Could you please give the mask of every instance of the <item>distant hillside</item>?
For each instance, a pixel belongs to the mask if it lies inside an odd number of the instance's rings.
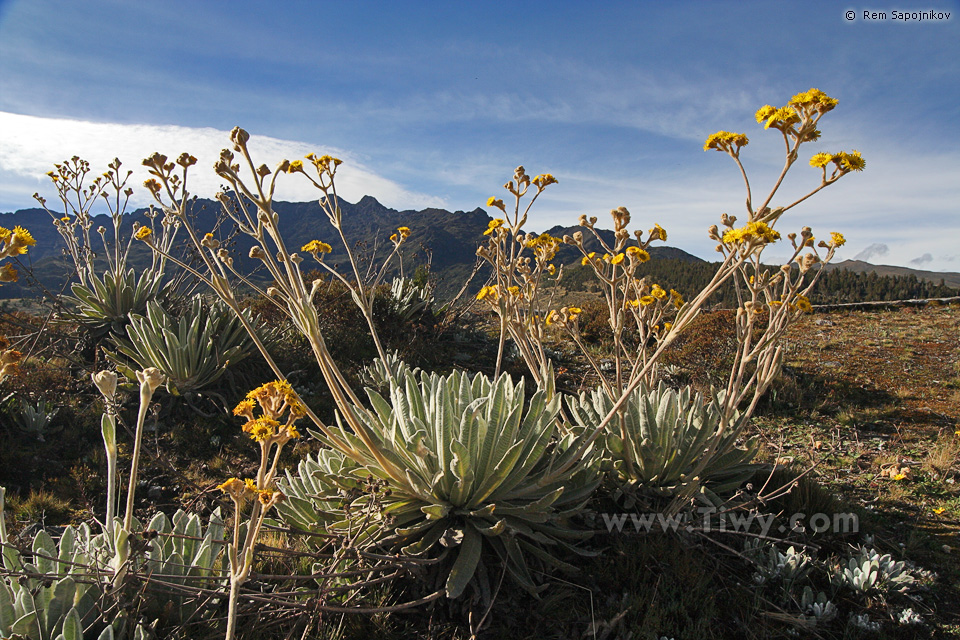
[[[875,273],[882,276],[913,276],[920,280],[938,284],[942,283],[946,286],[956,289],[960,288],[960,272],[934,272],[889,265],[875,265],[857,260],[846,260],[841,262],[827,265],[828,270],[846,270],[858,273]]]
[[[390,250],[389,236],[400,226],[408,226],[412,232],[402,251],[404,272],[410,274],[430,256],[432,271],[439,280],[438,294],[451,296],[460,288],[476,262],[476,251],[491,218],[481,207],[469,212],[434,209],[400,211],[386,207],[369,195],[354,204],[341,200],[344,234],[355,246],[364,270],[372,262],[378,266]],[[861,262],[848,261],[831,266],[831,272],[825,275],[817,296],[819,302],[846,302],[954,295],[960,286],[960,274],[927,272],[899,267],[876,266]],[[8,228],[18,225],[28,229],[38,241],[23,260],[43,286],[51,292],[69,291],[68,284],[73,267],[63,256],[64,243],[44,209],[27,209],[0,215],[0,226]],[[274,205],[280,216],[280,227],[288,247],[297,249],[314,238],[329,243],[334,250],[325,261],[342,266],[348,260],[340,239],[316,201],[295,203],[279,202]],[[651,259],[641,271],[665,286],[674,287],[688,295],[706,284],[716,267],[682,250],[671,247],[651,247]],[[190,213],[195,227],[201,234],[211,230],[231,252],[242,271],[255,267],[247,256],[253,241],[220,218],[220,204],[209,200],[197,200]],[[580,251],[565,244],[557,255],[557,262],[569,266],[563,285],[568,291],[591,290],[594,284],[588,270],[579,268]],[[0,298],[33,297],[39,293],[24,275],[19,282],[0,285]],[[135,242],[130,262],[138,271],[150,263],[148,247]],[[123,234],[129,237],[134,221],[146,222],[144,208],[128,214],[122,224]],[[573,235],[581,226],[554,227],[546,231],[554,236]],[[603,251],[592,234],[584,233],[587,251]],[[112,229],[110,218],[103,214],[94,219],[93,229],[101,225]],[[613,245],[613,231],[598,230],[605,243]],[[718,305],[734,299],[732,290],[717,297]],[[483,284],[480,277],[473,284],[474,291]]]
[[[474,265],[476,248],[491,218],[481,208],[468,212],[434,209],[399,211],[385,207],[372,197],[366,196],[355,204],[341,200],[344,234],[354,246],[365,268],[373,257],[377,265],[389,252],[389,237],[400,226],[408,226],[412,232],[402,252],[405,271],[412,273],[416,265],[427,262],[426,252],[431,252],[433,270],[449,287],[460,286]],[[53,225],[49,214],[42,209],[28,209],[0,215],[0,225],[9,228],[19,225],[30,230],[38,243],[23,257],[25,266],[32,267],[36,277],[50,290],[61,291],[73,268],[63,257],[64,242]],[[347,257],[341,241],[317,202],[291,203],[277,202],[274,209],[280,214],[281,231],[289,247],[297,249],[314,238],[329,243],[335,251],[325,258],[331,264],[345,263]],[[197,200],[192,209],[193,225],[200,232],[214,231],[240,264],[249,263],[248,253],[253,241],[239,232],[231,221],[219,221],[220,204],[209,200]],[[24,279],[19,283],[6,284],[0,288],[0,298],[25,297],[37,294]],[[147,247],[135,243],[130,262],[139,269],[150,262]],[[134,221],[146,222],[144,208],[127,214],[122,224],[123,234],[128,237]],[[101,225],[113,229],[109,217],[101,214],[94,219],[93,229]]]

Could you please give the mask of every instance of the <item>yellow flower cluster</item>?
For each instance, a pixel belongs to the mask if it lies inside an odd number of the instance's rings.
[[[740,148],[748,144],[749,140],[745,134],[726,131],[718,131],[707,138],[704,145],[704,152],[713,149],[720,151],[727,151]]]
[[[833,247],[839,247],[844,245],[846,241],[844,237],[841,233],[837,232],[831,232],[831,239]]]
[[[824,113],[831,110],[837,106],[838,100],[830,97],[820,90],[812,87],[810,90],[794,95],[789,104],[798,108],[806,108]]]
[[[800,122],[800,117],[796,110],[792,107],[788,106],[777,108],[770,105],[766,105],[758,110],[755,115],[756,121],[764,124],[764,129],[774,128],[782,130],[792,125]]]
[[[324,254],[332,252],[332,248],[330,244],[317,240],[312,240],[301,248],[301,251],[314,254]]]
[[[496,230],[503,226],[505,223],[504,219],[497,218],[492,220],[488,223],[488,228],[484,231],[483,235],[491,235]]]
[[[494,303],[500,299],[501,294],[499,285],[490,285],[482,287],[475,298],[478,300],[486,300],[491,303]],[[519,299],[523,299],[524,295],[523,292],[519,286],[511,286],[506,289],[507,294],[511,297]]]
[[[274,381],[265,384],[250,392],[233,410],[234,415],[246,418],[247,422],[242,427],[243,431],[249,434],[252,439],[267,446],[273,443],[281,445],[300,436],[294,423],[305,414],[305,410],[289,383],[284,381]],[[254,411],[259,406],[263,414],[259,417],[254,418]],[[286,424],[279,422],[287,412]]]
[[[32,236],[28,230],[16,225],[12,231],[0,226],[0,259],[7,257],[21,255],[27,253],[28,247],[36,245],[36,241]]]
[[[18,279],[18,271],[10,264],[8,263],[1,266],[0,269],[0,282],[16,282]]]
[[[849,153],[841,152],[834,154],[821,152],[814,155],[809,161],[811,166],[822,168],[833,161],[839,168],[845,172],[854,171],[862,171],[865,167],[865,161],[859,151],[855,150]]]
[[[398,228],[398,233],[392,234],[389,239],[396,245],[398,245],[402,242],[408,238],[411,232],[409,228],[410,227],[402,226]]]
[[[842,152],[835,154],[832,159],[843,171],[862,171],[865,167],[865,161],[862,157],[859,151],[855,150],[850,153]]]
[[[577,317],[582,313],[582,308],[571,306],[561,308],[559,312],[556,310],[550,310],[546,315],[545,322],[546,326],[551,326],[555,324],[567,325],[571,325],[575,322]]]
[[[499,209],[505,213],[505,205],[502,199],[498,199],[492,196],[487,200],[487,206],[495,207]]]
[[[544,190],[548,185],[555,184],[559,181],[551,174],[547,173],[548,174],[540,174],[533,178],[531,182],[538,187],[539,190]],[[489,201],[488,204],[489,207]]]
[[[216,488],[226,494],[239,505],[243,504],[247,501],[255,497],[265,506],[269,508],[278,502],[285,498],[284,494],[271,488],[259,488],[254,480],[250,479],[241,480],[235,477],[229,479]]]
[[[553,237],[547,233],[544,233],[539,236],[528,235],[525,243],[525,247],[533,249],[535,254],[540,261],[546,262],[554,258],[562,241],[560,238]]]
[[[685,303],[683,296],[675,290],[671,289],[670,292],[671,298],[675,308],[679,310]]]
[[[144,226],[142,226],[135,232],[134,237],[138,240],[145,241],[151,236],[153,232],[151,228]]]
[[[750,222],[745,226],[739,229],[731,229],[723,233],[722,239],[723,243],[730,244],[740,242],[756,242],[771,243],[780,239],[780,233],[771,228],[764,222]]]
[[[636,260],[642,263],[648,261],[650,258],[650,254],[645,250],[639,247],[635,246],[630,246],[625,250],[627,255],[631,258]]]
[[[313,153],[309,153],[304,158],[308,160],[315,166],[318,171],[325,172],[331,174],[335,173],[336,169],[343,161],[340,159],[329,155],[325,155],[318,157]]]
[[[824,167],[828,164],[833,160],[833,154],[821,152],[816,154],[812,156],[809,162],[811,166],[820,168]]]
[[[478,293],[476,297],[477,300],[487,300],[490,302],[494,302],[499,299],[499,287],[496,285],[490,285],[488,286],[484,286]]]

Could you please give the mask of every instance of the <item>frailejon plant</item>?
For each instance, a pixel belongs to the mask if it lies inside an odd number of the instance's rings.
[[[376,358],[360,372],[360,380],[364,387],[372,389],[382,394],[389,393],[389,385],[391,380],[404,380],[408,371],[416,375],[420,372],[419,368],[413,369],[402,360],[397,352],[392,351],[387,354],[386,360]]]
[[[121,162],[117,159],[110,163],[107,171],[91,180],[89,163],[76,156],[54,166],[55,170],[47,173],[56,188],[63,210],[56,214],[48,208],[46,199],[37,194],[33,196],[50,215],[57,230],[64,241],[79,281],[71,287],[74,297],[67,300],[77,306],[77,312],[66,316],[86,327],[98,338],[110,330],[121,333],[130,312],[144,313],[147,302],[156,298],[164,285],[165,254],[153,253],[148,269],[136,274],[128,264],[131,243],[135,237],[149,233],[156,236],[155,242],[169,251],[173,246],[180,225],[175,217],[164,215],[156,229],[159,212],[152,208],[147,214],[148,226],[134,225],[133,232],[125,237],[122,233],[122,224],[133,189],[127,185],[132,171],[121,172]],[[100,226],[93,231],[93,206],[102,201],[108,208],[113,229]],[[99,244],[94,239],[94,233],[99,236]],[[95,260],[96,256],[102,259],[100,265]],[[181,185],[171,185],[176,191]],[[102,276],[99,270],[105,266]]]
[[[766,543],[758,537],[750,540],[744,545],[745,555],[753,560],[756,564],[757,571],[754,577],[757,582],[762,584],[772,580],[781,580],[784,586],[784,596],[788,595],[794,585],[808,576],[816,568],[815,560],[802,549],[798,551],[794,546],[789,546],[784,554],[774,544]]]
[[[130,522],[136,537],[150,531],[150,540],[143,552],[133,551],[132,537],[119,520],[98,535],[86,524],[65,527],[57,542],[44,530],[34,536],[28,556],[24,556],[8,538],[2,518],[4,489],[0,486],[0,543],[2,550],[0,569],[0,637],[20,637],[42,640],[80,640],[94,636],[102,640],[128,638],[138,639],[151,637],[150,624],[143,624],[126,615],[120,606],[136,606],[145,622],[164,618],[167,623],[181,623],[198,617],[197,607],[170,588],[183,587],[206,589],[222,588],[225,578],[220,559],[223,543],[223,524],[218,512],[213,512],[205,532],[198,516],[178,511],[171,520],[161,513],[152,519],[146,530],[135,520]]]
[[[827,623],[837,617],[838,609],[827,597],[825,593],[821,592],[814,593],[810,586],[805,586],[803,590],[800,602],[800,608],[803,613],[800,616],[800,620],[807,622],[811,622],[815,625],[821,623]]]
[[[148,301],[146,316],[130,314],[125,336],[113,336],[117,351],[105,349],[106,354],[126,377],[133,379],[135,369],[154,367],[166,377],[166,389],[176,395],[195,393],[215,383],[225,372],[228,366],[234,365],[249,356],[254,346],[241,323],[229,308],[218,301],[211,303],[196,294],[178,321],[156,301]],[[246,320],[255,328],[260,322],[247,310],[243,310]]]
[[[185,227],[204,264],[203,271],[182,265],[205,282],[237,313],[240,307],[230,279],[237,277],[284,312],[309,342],[343,421],[337,428],[324,423],[307,406],[303,409],[328,445],[360,465],[380,470],[391,478],[391,490],[417,496],[422,490],[402,459],[394,459],[377,426],[370,426],[370,413],[346,381],[327,349],[313,302],[320,281],[306,282],[299,267],[304,258],[286,247],[279,232],[279,215],[274,209],[274,191],[281,174],[302,174],[324,194],[320,204],[351,255],[343,232],[334,179],[340,160],[327,156],[307,155],[307,161],[283,161],[274,169],[255,163],[248,147],[250,135],[238,127],[231,132],[232,150],[224,149],[214,168],[240,199],[238,204],[222,193],[218,196],[226,211],[257,243],[250,255],[275,281],[265,292],[234,269],[234,259],[212,234],[193,230],[185,214],[190,197],[185,188],[187,173],[196,160],[185,152],[175,163],[158,153],[143,161],[153,177],[145,183],[165,212]],[[595,441],[608,430],[635,388],[652,375],[658,357],[694,318],[712,293],[733,275],[753,287],[757,299],[769,299],[770,331],[761,341],[753,341],[753,331],[741,332],[744,346],[725,393],[720,425],[690,476],[696,479],[719,446],[727,429],[738,419],[737,406],[753,393],[747,415],[776,373],[782,353],[778,342],[787,323],[808,308],[802,291],[815,280],[817,256],[811,234],[802,233],[794,242],[798,273],[788,264],[779,274],[768,274],[760,267],[759,254],[780,236],[773,228],[783,213],[850,172],[864,168],[859,153],[818,154],[811,163],[822,170],[821,184],[806,196],[785,207],[770,207],[786,173],[797,160],[799,145],[819,139],[817,124],[821,116],[835,107],[836,101],[815,90],[796,95],[786,107],[761,109],[766,127],[781,131],[788,150],[784,171],[760,206],[755,208],[748,181],[747,224],[737,228],[733,216],[724,217],[725,232],[714,231],[724,258],[710,284],[678,309],[668,330],[665,322],[659,330],[659,340],[642,365],[633,366],[607,415],[573,442],[536,483],[541,487],[566,480],[572,471],[583,464]],[[549,313],[537,314],[536,291],[540,291],[532,261],[517,262],[516,242],[530,206],[521,213],[519,200],[534,183],[538,193],[556,179],[545,173],[536,182],[519,169],[509,190],[518,199],[513,218],[514,246],[504,243],[505,267],[510,270],[485,296],[495,293],[498,300],[513,300],[526,309],[524,329],[503,327],[515,340],[537,383],[552,403],[553,394],[546,356],[539,344]],[[332,247],[316,239],[300,248],[347,285],[365,316],[381,358],[386,359],[372,319],[372,288],[364,289],[356,261],[351,258],[352,279],[339,274],[322,259]],[[525,235],[521,245],[533,251],[540,274],[552,272],[550,261],[560,239]],[[705,148],[727,152],[740,166],[739,151],[748,142],[745,135],[719,131],[708,139]],[[171,259],[168,251],[148,229],[136,236],[149,243],[156,253]],[[279,378],[282,374],[249,323],[240,319]],[[749,324],[762,307],[746,298],[740,312]],[[402,226],[393,237],[394,254],[411,231]],[[826,246],[828,260],[843,238],[836,234]],[[495,199],[490,203],[505,212],[505,205]],[[699,489],[691,481],[684,491],[691,492]],[[688,496],[678,494],[677,505],[685,503]],[[575,321],[576,313],[568,309],[568,320]],[[386,273],[386,261],[376,277]]]
[[[124,333],[130,313],[144,313],[149,302],[154,301],[161,292],[162,278],[150,273],[140,276],[131,267],[121,272],[105,272],[102,278],[92,274],[87,285],[75,283],[72,287],[73,299],[68,301],[76,306],[78,312],[66,314],[65,318],[75,321],[89,328],[94,335],[101,336],[109,332]]]
[[[867,594],[879,591],[906,591],[916,580],[904,561],[896,561],[888,554],[881,554],[872,548],[860,546],[856,553],[835,568],[831,574],[831,581],[836,586],[850,589],[861,594]]]
[[[429,282],[418,284],[411,278],[397,277],[391,283],[389,301],[392,312],[400,320],[406,322],[427,310],[432,304],[434,299],[432,289]]]
[[[205,529],[199,515],[177,510],[170,519],[160,511],[148,522],[144,535],[150,543],[140,563],[133,566],[135,578],[144,580],[148,589],[154,588],[143,601],[140,608],[141,617],[148,621],[162,620],[165,625],[183,625],[203,618],[197,608],[195,590],[225,590],[229,574],[222,557],[226,545],[225,526],[218,507],[210,515]]]
[[[0,544],[2,548],[2,565],[4,577],[0,581],[0,636],[7,638],[15,635],[42,640],[53,640],[59,638],[82,638],[85,625],[89,625],[99,617],[98,607],[104,596],[104,585],[100,577],[101,571],[109,581],[108,565],[100,559],[108,557],[105,536],[94,536],[85,523],[77,529],[71,526],[66,527],[57,545],[46,531],[37,532],[31,546],[32,559],[24,559],[8,538],[3,521],[3,501],[4,489],[0,486]]]
[[[154,392],[163,380],[156,368],[136,373],[140,386],[140,403],[124,520],[116,519],[116,374],[105,370],[93,375],[93,381],[107,402],[101,425],[107,458],[108,486],[106,515],[101,533],[95,535],[88,524],[66,527],[57,542],[43,529],[36,534],[27,554],[7,536],[4,514],[5,489],[0,487],[0,631],[3,637],[26,637],[41,640],[79,640],[99,631],[98,639],[128,638],[147,640],[147,627],[127,615],[127,607],[138,608],[143,613],[181,622],[198,618],[197,607],[175,591],[179,588],[220,589],[224,583],[220,557],[223,544],[223,521],[215,511],[204,535],[198,516],[177,511],[171,523],[162,513],[153,519],[148,533],[132,515],[144,418]],[[161,583],[163,588],[156,592],[151,588]],[[144,546],[138,543],[143,539],[150,541]],[[104,626],[100,620],[112,621]]]
[[[380,499],[392,535],[385,541],[409,554],[435,556],[442,551],[446,573],[445,589],[449,598],[458,598],[491,558],[501,558],[509,575],[530,591],[538,590],[526,559],[533,557],[548,564],[563,565],[554,550],[578,551],[574,543],[588,535],[571,527],[568,520],[584,506],[599,482],[599,470],[595,460],[582,461],[575,470],[559,476],[550,473],[553,467],[564,464],[577,449],[578,439],[572,433],[560,438],[557,419],[561,398],[555,393],[550,401],[543,389],[534,392],[525,411],[525,382],[515,383],[505,374],[493,381],[482,374],[453,373],[447,376],[423,373],[418,377],[408,370],[390,385],[389,401],[372,390],[367,391],[373,411],[356,408],[387,462],[386,466],[367,452],[357,464],[345,461],[342,454],[326,453],[301,465],[299,477],[291,477],[284,486],[291,500],[279,507],[280,515],[299,528],[315,531],[319,523],[332,531],[356,527],[355,521],[330,522],[326,509],[338,496],[330,491],[331,481],[344,490],[354,489],[369,472],[387,483],[389,493]],[[338,434],[358,451],[364,451],[364,444],[341,423]],[[378,527],[371,527],[371,537],[381,533]],[[319,492],[325,499],[310,499]]]
[[[821,271],[817,265],[831,260],[836,249],[846,241],[839,232],[817,243],[809,227],[788,236],[794,250],[788,262],[773,272],[760,263],[763,250],[781,238],[775,227],[783,214],[851,172],[861,171],[866,165],[859,152],[816,153],[809,162],[821,172],[820,184],[802,197],[785,206],[771,206],[786,175],[799,157],[799,146],[820,139],[819,120],[838,103],[817,88],[795,95],[785,107],[764,106],[756,114],[758,122],[781,133],[786,148],[784,169],[758,207],[739,154],[749,141],[745,134],[720,131],[708,137],[703,148],[728,154],[739,167],[746,189],[746,224],[736,227],[737,217],[722,215],[723,232],[716,225],[708,231],[723,258],[707,287],[689,299],[635,276],[635,266],[648,256],[647,248],[651,241],[665,239],[667,232],[655,224],[646,239],[637,232],[635,245],[629,241],[629,212],[623,207],[614,210],[616,246],[606,246],[606,256],[591,255],[582,248],[582,235],[562,239],[581,248],[584,265],[591,265],[607,301],[617,363],[614,384],[607,383],[609,396],[617,398],[582,446],[588,446],[606,433],[614,431],[626,405],[639,385],[655,380],[657,360],[697,315],[711,295],[724,283],[733,278],[741,303],[737,313],[738,350],[721,402],[719,424],[688,476],[698,479],[725,441],[725,434],[741,420],[750,418],[758,401],[778,374],[784,353],[781,339],[789,324],[812,308],[806,295],[814,285]],[[519,231],[530,207],[520,216],[518,204],[515,224],[496,219],[487,232],[502,235],[504,250],[480,249],[489,254],[498,279],[515,280],[517,245],[537,246]],[[539,350],[522,346],[525,339],[536,343],[544,333],[538,323],[557,325],[576,338],[577,307],[526,317],[523,337],[515,327],[511,334],[523,352]],[[528,299],[540,290],[515,284],[512,290],[502,291],[498,282],[497,289],[485,288],[477,298],[491,298],[499,308],[523,297],[523,305],[532,310],[547,306]],[[623,342],[623,331],[628,314],[639,326],[639,334],[653,339],[641,340],[638,353],[630,354]],[[687,482],[671,509],[678,509],[699,489],[698,482]],[[580,224],[595,233],[596,218],[581,217]],[[524,356],[536,380],[542,364]],[[488,204],[506,211],[502,201],[491,198]],[[511,181],[506,186],[513,193],[524,193]],[[519,169],[516,175],[528,186],[531,182]],[[544,247],[553,252],[553,240],[546,238]],[[621,367],[621,356],[632,366]],[[738,412],[744,401],[749,404],[742,413]],[[817,247],[826,249],[822,257]]]
[[[6,404],[6,411],[18,425],[21,431],[43,442],[48,434],[48,428],[59,410],[49,401],[40,396],[34,403],[22,398],[18,403],[12,397]]]
[[[420,506],[443,509],[442,498],[433,497],[429,486],[440,467],[429,477],[421,476],[408,453],[398,454],[399,441],[384,438],[384,417],[367,409],[349,386],[329,352],[320,329],[313,298],[322,280],[306,283],[299,268],[303,257],[286,249],[278,228],[279,215],[273,211],[273,190],[280,174],[305,172],[303,162],[283,162],[274,170],[254,164],[248,149],[249,134],[238,128],[231,133],[235,151],[224,150],[214,168],[245,200],[257,208],[253,215],[243,207],[235,212],[225,195],[220,198],[242,230],[258,240],[250,255],[262,263],[274,279],[274,285],[264,292],[235,270],[233,259],[211,234],[198,234],[184,217],[182,222],[204,258],[207,273],[195,272],[236,312],[240,307],[229,280],[237,276],[276,304],[308,340],[339,411],[340,423],[335,427],[327,425],[304,405],[306,416],[313,421],[325,443],[381,479],[389,479],[391,494],[409,497],[414,514],[403,513],[407,518],[426,519],[428,514],[418,510]],[[513,480],[530,482],[529,492],[552,486],[551,493],[542,493],[521,508],[534,511],[536,518],[547,518],[553,502],[560,499],[560,489],[565,483],[576,488],[562,498],[578,505],[590,494],[589,481],[571,484],[591,447],[581,447],[573,437],[551,444],[557,428],[552,378],[546,379],[541,392],[548,394],[553,413],[537,422],[536,447],[525,452],[529,442],[516,440],[510,423],[491,425],[489,439],[498,434],[506,438],[511,455],[525,454],[521,461],[499,458],[482,464],[503,465],[498,473],[510,468],[510,490]],[[475,528],[462,539],[453,531],[447,541],[455,547],[466,540],[468,553],[459,554],[448,593],[458,597],[474,575],[482,547]],[[341,211],[337,205],[334,177],[340,161],[330,157],[307,156],[318,177],[309,179],[325,194],[322,203],[332,225],[339,231]],[[432,412],[423,427],[427,432],[446,435],[431,439],[440,460],[451,458],[451,446],[463,447],[464,434],[458,429],[453,445],[446,411]],[[158,200],[174,169],[159,153],[144,161],[154,176],[148,184]],[[498,539],[510,548],[501,557],[528,586],[533,584],[517,556],[536,545],[513,543],[513,535]],[[313,240],[301,249],[326,268],[322,257],[332,249],[328,244]],[[281,372],[247,322],[245,326],[279,377]],[[241,178],[235,150],[252,175],[249,187]],[[392,238],[395,253],[410,231],[402,226]],[[445,515],[442,527],[431,528],[430,535],[441,535],[452,526]],[[476,474],[480,461],[458,457]],[[183,210],[183,201],[163,205],[169,211]],[[506,527],[488,515],[489,521],[479,527]],[[352,291],[358,283],[336,274]],[[365,302],[361,293],[354,293],[354,299],[362,309]],[[428,552],[437,541],[419,537],[430,542],[421,549]],[[536,533],[529,538],[535,541],[544,534]],[[418,395],[422,400],[429,395],[426,390]],[[550,465],[565,467],[560,473]],[[582,472],[593,473],[590,464]],[[442,473],[454,473],[444,465]],[[506,381],[486,384],[507,385]],[[391,390],[391,401],[398,401]]]
[[[601,439],[608,457],[612,459],[616,475],[631,504],[635,493],[641,491],[663,496],[676,496],[690,484],[702,487],[712,500],[735,489],[750,477],[754,470],[750,462],[756,454],[758,442],[754,437],[742,449],[736,445],[746,423],[742,418],[720,435],[722,396],[707,398],[687,387],[678,391],[668,388],[662,381],[655,389],[647,389],[643,384],[633,391],[609,433]],[[567,396],[571,418],[585,430],[599,423],[616,402],[605,388],[601,387],[575,397]],[[705,462],[701,458],[714,438],[720,443]]]

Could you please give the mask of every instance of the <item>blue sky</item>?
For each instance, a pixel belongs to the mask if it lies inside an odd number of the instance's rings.
[[[708,259],[715,255],[704,230],[723,213],[741,214],[744,194],[738,172],[729,157],[701,150],[705,137],[720,129],[746,132],[752,141],[742,155],[756,192],[765,192],[783,165],[782,141],[752,119],[760,105],[784,105],[792,94],[817,86],[841,102],[822,122],[823,139],[806,146],[774,204],[785,204],[815,185],[819,174],[805,162],[816,151],[860,150],[868,162],[865,173],[847,176],[782,219],[782,232],[810,224],[818,236],[837,229],[849,239],[839,256],[934,270],[960,270],[960,2],[939,0],[870,4],[746,2],[604,2],[595,10],[580,2],[499,3],[419,2],[186,2],[0,0],[0,212],[33,206],[32,194],[54,195],[44,175],[54,163],[77,153],[101,170],[114,155],[139,172],[139,160],[156,149],[173,157],[187,149],[201,159],[192,189],[209,197],[220,182],[208,169],[235,124],[250,130],[257,157],[268,163],[317,150],[345,158],[340,192],[352,202],[369,193],[390,207],[472,210],[497,194],[518,163],[532,174],[550,172],[560,180],[538,203],[530,229],[574,223],[581,212],[603,218],[612,207],[626,206],[642,229],[658,222],[671,231],[670,242]],[[279,187],[280,199],[305,200],[315,197],[294,176]],[[949,11],[949,20],[895,21],[893,11]],[[887,19],[863,20],[863,10],[886,11]]]

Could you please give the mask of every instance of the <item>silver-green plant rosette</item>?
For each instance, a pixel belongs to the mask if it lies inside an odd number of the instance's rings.
[[[744,448],[738,447],[738,441],[747,421],[737,413],[722,434],[720,428],[722,396],[707,398],[687,387],[675,391],[661,382],[656,389],[639,387],[633,391],[616,419],[610,423],[609,432],[601,441],[618,480],[627,496],[641,491],[655,496],[674,497],[683,487],[693,483],[711,499],[734,490],[749,478],[755,469],[750,463],[756,454],[758,442],[755,438],[748,441]],[[572,420],[585,429],[598,424],[613,408],[617,398],[611,398],[602,387],[576,397],[568,396],[567,401]],[[694,476],[697,467],[702,464],[702,470]],[[709,460],[702,460],[709,453]]]
[[[4,489],[0,486],[0,539],[3,543],[0,566],[0,637],[21,637],[42,640],[81,640],[85,637],[101,640],[140,639],[151,637],[157,620],[162,618],[165,624],[179,624],[199,617],[195,599],[178,593],[169,586],[214,589],[223,588],[225,579],[220,557],[223,545],[224,526],[218,512],[212,513],[206,531],[202,528],[199,516],[178,511],[171,522],[163,513],[155,516],[145,531],[137,520],[133,519],[133,535],[123,529],[121,519],[115,521],[111,536],[106,533],[95,534],[89,525],[67,526],[56,541],[44,529],[35,534],[28,554],[22,554],[8,538],[2,522]],[[140,599],[140,621],[132,620],[118,608],[118,603]],[[149,543],[140,551],[134,550],[133,537],[150,537]],[[112,618],[105,620],[105,612],[112,612]]]
[[[125,335],[114,335],[116,350],[106,351],[108,356],[128,378],[134,379],[133,372],[154,366],[164,374],[168,390],[177,395],[198,391],[215,383],[225,373],[227,366],[234,365],[252,353],[255,347],[236,315],[220,301],[211,303],[200,296],[194,296],[182,317],[176,319],[155,301],[148,302],[145,316],[131,314]],[[244,311],[247,321],[255,326],[259,323],[249,312]]]
[[[69,314],[64,317],[77,322],[97,335],[105,334],[109,331],[122,332],[127,324],[129,313],[142,313],[146,311],[148,302],[153,301],[160,297],[163,289],[163,273],[150,269],[138,275],[131,267],[120,272],[107,271],[101,280],[90,274],[90,285],[75,283],[71,288],[74,297],[67,297],[65,301],[76,304],[77,312]]]
[[[337,434],[354,448],[353,461],[341,453],[327,452],[300,465],[300,477],[290,476],[282,488],[290,498],[277,509],[283,519],[298,528],[338,531],[356,530],[359,518],[370,518],[365,506],[374,497],[380,504],[377,522],[368,526],[368,539],[411,555],[440,558],[448,598],[459,598],[470,583],[500,566],[531,593],[539,590],[529,568],[529,561],[567,567],[558,556],[569,551],[582,552],[575,543],[590,534],[571,525],[570,518],[581,511],[600,481],[599,462],[589,453],[581,464],[565,465],[576,456],[581,436],[570,433],[561,436],[558,420],[561,397],[537,390],[525,408],[525,382],[514,383],[507,374],[493,381],[482,374],[453,373],[447,376],[406,371],[399,380],[390,383],[389,400],[372,390],[366,390],[372,409],[355,409],[375,440],[370,447],[340,423]],[[332,522],[329,508],[358,489],[369,474],[387,485],[376,497],[367,492],[355,498],[337,522]]]

